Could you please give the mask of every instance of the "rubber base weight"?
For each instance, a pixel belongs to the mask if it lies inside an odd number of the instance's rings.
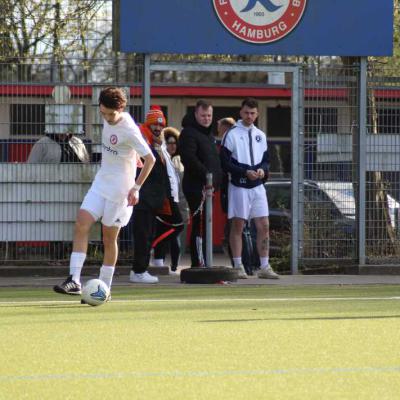
[[[234,269],[226,267],[218,267],[206,268],[189,268],[181,270],[180,277],[181,282],[185,283],[202,284],[212,284],[221,282],[226,281],[235,282],[238,278],[238,273]]]

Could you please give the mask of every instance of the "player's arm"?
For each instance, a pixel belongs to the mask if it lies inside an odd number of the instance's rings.
[[[232,137],[231,130],[226,132],[222,141],[220,151],[220,156],[221,166],[224,172],[233,174],[240,177],[245,177],[247,172],[247,168],[237,162],[234,161],[232,157],[233,150],[235,145],[232,141]]]
[[[155,156],[150,152],[143,156],[144,162],[143,168],[141,169],[140,173],[135,182],[135,184],[130,190],[128,194],[128,205],[136,205],[139,200],[139,192],[140,188],[143,184],[147,178],[151,171],[155,163]]]
[[[268,180],[269,174],[269,158],[268,151],[266,150],[263,155],[263,157],[258,169],[257,170],[258,177],[261,179]]]

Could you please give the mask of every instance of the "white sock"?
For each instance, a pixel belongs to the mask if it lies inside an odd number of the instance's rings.
[[[155,259],[155,257],[152,261],[152,265],[156,267],[163,267],[164,265],[164,259],[160,258],[161,259]]]
[[[110,289],[111,287],[112,281],[115,270],[115,267],[113,266],[108,266],[102,265],[102,266],[100,269],[99,279],[103,281]]]
[[[75,282],[80,284],[80,279],[81,273],[86,256],[86,253],[74,252],[72,252],[70,258],[70,268],[69,266],[70,275],[72,275],[72,280],[76,281]]]
[[[234,268],[236,268],[240,266],[241,264],[242,266],[242,258],[240,257],[236,257],[232,258],[234,266]]]
[[[260,260],[260,268],[263,269],[267,269],[269,266],[269,257],[261,257],[259,258]]]

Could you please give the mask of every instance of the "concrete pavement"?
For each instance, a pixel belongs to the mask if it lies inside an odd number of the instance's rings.
[[[400,284],[400,275],[377,274],[359,275],[305,275],[300,274],[296,275],[282,275],[279,280],[259,279],[255,276],[250,276],[249,279],[233,282],[232,285],[274,285],[284,286],[307,285],[387,285]],[[13,267],[0,266],[0,287],[50,287],[59,282],[68,275],[68,266],[48,266],[44,267],[26,266],[21,267],[17,266]],[[134,284],[129,282],[129,276],[130,266],[121,266],[117,268],[113,284],[117,286],[152,286]],[[179,275],[165,275],[165,270],[159,276],[160,282],[156,285],[167,286],[187,286],[181,283]],[[90,278],[97,277],[99,268],[98,266],[85,266],[83,272],[83,281]],[[226,266],[230,265],[229,259],[224,254],[216,254],[214,258],[214,265],[222,266]],[[190,262],[189,257],[187,256],[182,259],[182,265],[180,269],[187,268]]]

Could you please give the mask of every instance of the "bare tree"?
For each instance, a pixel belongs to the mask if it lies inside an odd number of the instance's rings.
[[[98,59],[111,58],[111,0],[0,0],[2,15],[0,19],[0,36],[2,45],[0,49],[0,69],[2,78],[10,80],[14,73],[18,82],[31,82],[38,79],[42,80],[46,78],[52,81],[63,81],[69,79],[89,81],[88,71],[98,66]],[[100,72],[99,76],[105,76],[104,72]]]

